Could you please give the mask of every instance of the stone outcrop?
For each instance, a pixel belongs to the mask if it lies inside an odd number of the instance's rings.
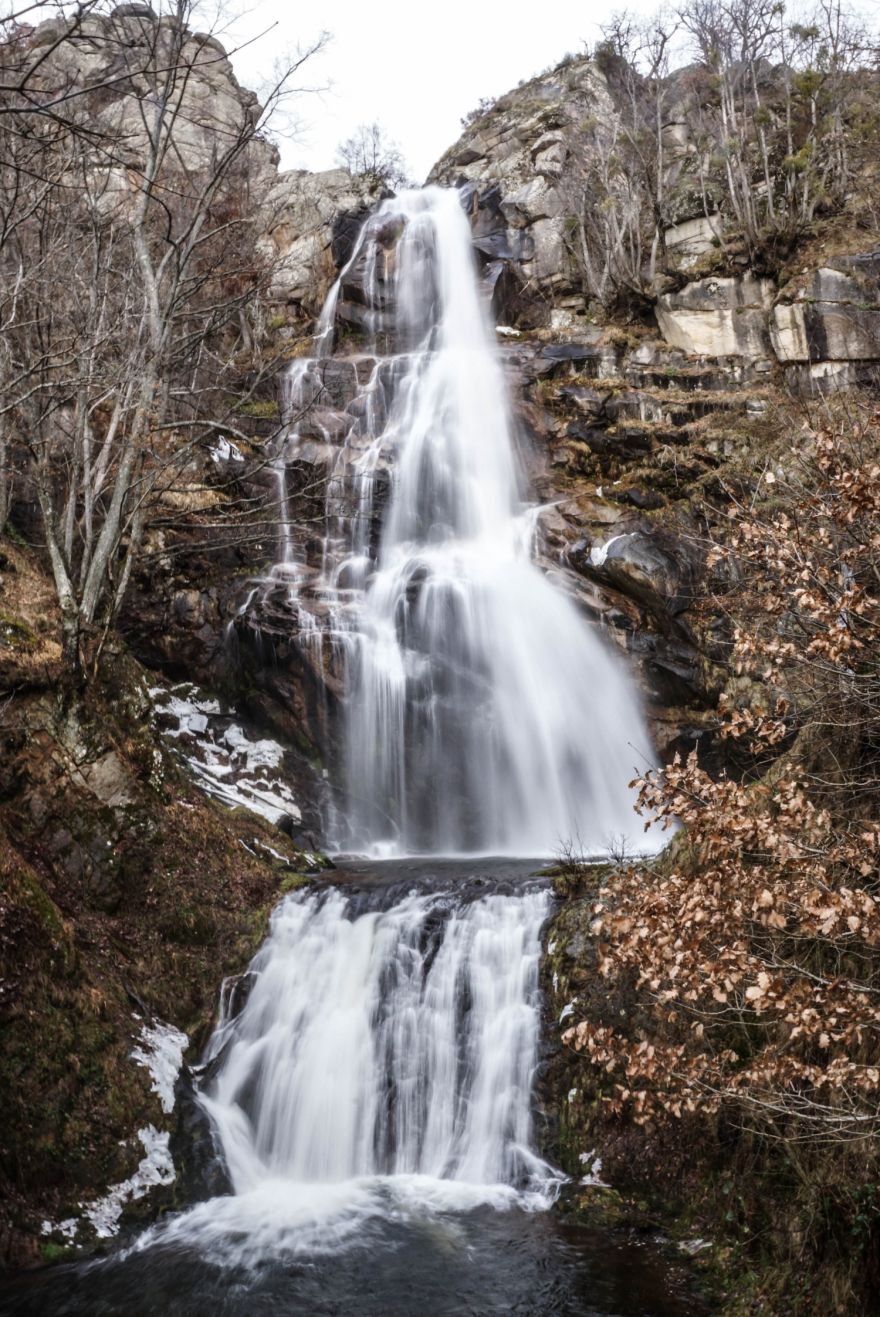
[[[740,356],[758,358],[765,357],[770,351],[769,317],[773,303],[773,286],[771,281],[748,275],[740,278],[714,278],[691,283],[677,293],[661,295],[657,301],[656,314],[659,327],[667,343],[691,355],[714,357]]]
[[[279,152],[261,133],[251,134],[264,112],[255,94],[239,85],[223,45],[212,35],[182,31],[174,15],[157,15],[149,4],[133,3],[119,5],[109,13],[85,13],[74,40],[58,41],[68,22],[60,17],[41,24],[28,38],[37,55],[47,50],[38,78],[45,87],[68,85],[89,89],[81,104],[88,109],[89,126],[114,144],[108,164],[98,155],[92,165],[95,203],[100,214],[124,216],[134,203],[147,152],[143,107],[153,94],[152,84],[177,64],[188,72],[170,86],[173,149],[163,168],[189,176],[209,173],[216,163],[219,141],[228,149],[243,134],[249,138],[236,168],[263,255],[272,262],[270,300],[287,305],[307,316],[315,314],[363,217],[378,198],[376,186],[339,168],[313,174],[302,170],[279,172]]]
[[[880,252],[837,257],[830,266],[809,270],[778,293],[772,281],[747,275],[735,278],[706,279],[690,283],[678,292],[659,296],[656,309],[657,321],[666,341],[691,355],[760,359],[774,356],[793,381],[807,386],[818,383],[855,384],[870,363],[880,363]]]
[[[807,268],[784,286],[748,271],[741,251],[716,277],[685,279],[723,246],[727,224],[710,166],[689,134],[700,83],[689,69],[674,75],[667,96],[663,134],[665,209],[671,220],[663,234],[665,255],[645,293],[666,343],[693,358],[738,358],[753,365],[767,361],[781,365],[791,386],[810,392],[857,383],[872,374],[880,357],[880,253],[870,252],[831,257],[819,268]],[[481,109],[430,173],[431,180],[460,187],[471,217],[475,246],[498,320],[526,329],[540,327],[583,336],[600,309],[589,304],[575,258],[574,225],[592,169],[608,155],[609,127],[618,121],[617,93],[594,60],[570,59]]]
[[[269,298],[300,308],[307,314],[317,314],[331,284],[348,257],[361,224],[379,197],[368,181],[353,177],[345,168],[321,172],[293,171],[280,174],[266,196],[263,249],[274,263]]]
[[[840,257],[828,265],[811,272],[782,291],[772,310],[770,333],[776,356],[783,365],[807,367],[812,378],[836,378],[841,382],[854,382],[863,364],[880,361],[880,251]]]
[[[575,139],[601,130],[615,112],[605,77],[591,60],[574,60],[534,79],[501,98],[471,122],[458,141],[433,168],[428,180],[462,187],[473,216],[476,247],[488,269],[490,284],[497,285],[501,272],[497,263],[507,263],[509,279],[520,290],[526,290],[530,323],[565,324],[587,307],[566,242],[566,215],[572,208],[566,190]],[[517,309],[508,288],[505,298],[495,299],[498,312]]]
[[[174,14],[157,15],[148,3],[121,4],[108,13],[86,12],[77,25],[75,39],[59,40],[70,24],[62,16],[43,23],[29,37],[31,47],[41,59],[34,82],[47,89],[66,86],[84,89],[73,108],[87,114],[89,130],[113,144],[110,151],[97,153],[92,163],[94,196],[99,211],[124,213],[137,196],[137,181],[148,150],[143,107],[156,96],[156,85],[168,77],[169,68],[186,68],[188,76],[169,80],[163,91],[169,96],[168,110],[173,116],[173,161],[167,167],[189,174],[211,169],[217,158],[218,141],[231,142],[259,121],[261,108],[256,94],[239,86],[223,45],[212,35],[182,30]],[[277,174],[278,152],[269,142],[258,136],[249,141],[244,163],[251,195],[258,200]]]
[[[100,88],[100,95],[88,96],[89,110],[100,128],[118,138],[134,164],[144,148],[145,128],[138,108],[150,93],[146,69],[152,65],[163,71],[172,58],[191,70],[191,76],[175,83],[177,118],[173,137],[184,167],[194,169],[207,165],[216,156],[218,135],[238,129],[245,118],[259,116],[260,108],[256,94],[239,86],[223,45],[212,35],[180,30],[179,20],[170,15],[157,16],[149,4],[122,4],[108,13],[86,12],[77,26],[75,40],[58,41],[69,24],[61,17],[42,23],[32,34],[29,45],[39,53],[47,52],[37,76],[45,86],[69,85]],[[259,144],[269,159],[276,154],[267,142]]]

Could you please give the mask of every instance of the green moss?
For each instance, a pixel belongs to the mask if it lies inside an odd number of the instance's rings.
[[[48,1241],[40,1244],[40,1252],[43,1261],[48,1264],[61,1262],[67,1260],[75,1255],[75,1249],[69,1246]]]
[[[31,628],[19,619],[8,614],[0,613],[0,646],[12,649],[29,650],[35,648],[38,644],[38,638]]]
[[[216,936],[216,925],[209,915],[204,911],[190,905],[180,905],[175,909],[171,909],[157,921],[157,930],[162,937],[175,944],[186,946],[204,946],[210,944]]]
[[[235,404],[234,409],[238,414],[257,419],[278,419],[280,415],[279,403],[273,400],[263,401],[240,401]]]
[[[288,875],[280,882],[278,890],[282,894],[286,894],[302,888],[306,886],[310,883],[311,879],[310,875],[303,873],[294,873]]]

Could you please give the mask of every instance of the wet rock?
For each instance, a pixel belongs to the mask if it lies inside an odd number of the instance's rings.
[[[338,269],[342,269],[352,257],[362,227],[369,215],[371,209],[364,204],[355,208],[340,211],[332,218],[332,234],[331,251],[334,264]]]
[[[613,537],[601,546],[588,546],[584,540],[573,547],[569,554],[571,565],[586,576],[637,601],[661,619],[674,618],[688,607],[694,596],[696,573],[695,555],[683,542],[662,531],[633,530]]]
[[[656,510],[666,505],[666,499],[655,491],[636,488],[630,488],[620,491],[615,491],[613,497],[618,501],[627,503],[640,510]]]
[[[547,360],[553,362],[569,362],[580,363],[594,358],[599,351],[595,343],[575,342],[550,343],[542,349],[542,356]]]
[[[701,673],[701,661],[698,649],[685,641],[657,635],[641,629],[633,632],[630,642],[630,654],[640,661],[647,676],[650,696],[656,706],[676,706],[687,705],[701,700],[705,694]]]
[[[605,417],[607,405],[610,396],[608,393],[602,394],[583,386],[568,386],[561,389],[559,395],[561,399],[574,404],[578,411],[594,419]]]
[[[175,1204],[180,1207],[233,1192],[232,1185],[217,1148],[210,1117],[199,1101],[191,1069],[184,1065],[177,1082],[175,1092],[177,1122],[171,1138],[170,1148],[177,1174],[174,1190]]]
[[[625,458],[641,453],[646,454],[651,451],[651,439],[645,431],[635,427],[621,427],[611,430],[580,421],[574,421],[568,425],[565,432],[567,437],[586,444],[596,456]]]
[[[277,175],[265,199],[266,231],[261,245],[273,259],[273,280],[269,295],[275,300],[303,307],[306,312],[316,313],[339,269],[350,259],[363,219],[377,198],[375,190],[342,168],[315,173],[296,171]]]
[[[344,411],[358,395],[359,384],[357,370],[354,362],[344,359],[330,359],[321,365],[320,375],[322,388],[320,402],[326,406]]]

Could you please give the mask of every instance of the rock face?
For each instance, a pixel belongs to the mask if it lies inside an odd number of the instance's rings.
[[[273,275],[269,296],[274,300],[300,307],[308,314],[317,314],[331,284],[348,255],[361,224],[378,198],[374,188],[342,168],[316,173],[293,171],[280,174],[266,196],[263,246],[273,260]]]
[[[738,278],[706,279],[689,284],[679,292],[659,296],[656,311],[658,323],[667,341],[691,355],[758,359],[773,355],[794,381],[809,384],[817,382],[856,383],[865,364],[880,362],[880,253],[872,252],[837,258],[834,265],[811,271],[778,294],[772,281],[747,275]]]
[[[190,78],[180,80],[177,98],[178,120],[173,138],[187,168],[198,168],[208,164],[216,154],[218,135],[238,128],[245,116],[259,116],[260,108],[256,94],[239,87],[222,44],[211,35],[181,30],[178,20],[170,15],[158,17],[148,4],[119,5],[109,13],[86,13],[77,29],[76,39],[55,44],[68,25],[60,17],[41,24],[30,39],[33,47],[47,55],[39,77],[48,85],[57,85],[60,77],[77,86],[103,85],[100,103],[89,108],[96,113],[101,127],[109,131],[117,130],[133,160],[143,148],[144,124],[136,108],[149,93],[147,70],[155,66],[161,69],[171,56],[192,69]],[[259,144],[267,159],[273,159],[276,152],[266,143]]]
[[[167,98],[167,108],[174,116],[173,139],[176,165],[187,174],[209,169],[217,157],[218,141],[233,142],[244,126],[257,124],[262,112],[256,94],[239,86],[223,46],[214,36],[184,30],[173,14],[158,16],[148,4],[122,4],[109,13],[87,12],[77,26],[75,39],[59,40],[69,24],[61,17],[42,23],[28,38],[38,56],[45,50],[35,78],[46,89],[68,86],[91,88],[82,102],[91,129],[103,133],[114,146],[107,166],[99,153],[93,164],[97,204],[104,213],[131,205],[136,194],[136,178],[146,156],[147,140],[142,107],[155,99],[157,84]],[[255,137],[248,146],[246,168],[253,195],[258,198],[277,173],[278,152],[267,141]],[[168,69],[185,68],[189,76],[168,81]]]
[[[498,320],[521,328],[504,338],[503,351],[533,483],[548,503],[537,522],[540,559],[629,657],[645,695],[662,754],[702,739],[717,692],[713,666],[723,637],[699,614],[698,599],[706,578],[701,543],[704,532],[690,499],[701,500],[728,458],[742,459],[772,400],[770,385],[784,371],[792,383],[809,389],[851,382],[880,359],[880,254],[835,258],[784,287],[749,273],[687,281],[689,271],[724,238],[721,214],[704,215],[689,172],[690,145],[673,112],[666,135],[675,204],[666,239],[672,273],[657,281],[655,326],[632,333],[594,323],[569,246],[570,218],[579,203],[573,181],[591,144],[599,151],[616,112],[612,90],[594,62],[572,60],[511,92],[473,120],[431,173],[432,180],[458,186],[472,226],[474,250]],[[306,580],[298,588],[316,628],[314,636],[291,607],[290,582],[272,567],[277,550],[271,526],[212,559],[176,544],[168,570],[137,581],[124,624],[140,655],[171,673],[222,687],[260,722],[326,760],[331,757],[335,714],[346,686],[338,652],[319,643],[324,603]],[[383,311],[367,312],[366,281],[375,274],[351,258],[359,227],[378,199],[343,170],[281,175],[260,165],[265,246],[277,264],[270,297],[306,317],[315,314],[332,280],[344,269],[336,311],[337,353],[321,361],[285,472],[297,560],[308,561],[330,481],[345,481],[346,436],[357,428],[364,387],[375,376],[374,405],[384,405],[382,372],[370,340],[384,334]],[[242,501],[258,509],[277,509],[277,477],[259,454],[233,471]],[[393,296],[394,223],[390,222],[378,273],[389,299]],[[390,472],[377,465],[371,535],[378,535]],[[246,92],[227,101],[241,113],[254,112]]]
[[[431,170],[429,181],[462,187],[473,217],[476,247],[486,265],[490,284],[505,293],[495,298],[498,312],[528,308],[528,320],[534,324],[550,324],[554,310],[558,321],[584,312],[586,306],[566,240],[566,214],[572,210],[567,188],[571,173],[568,164],[577,138],[601,131],[615,113],[607,82],[595,64],[588,60],[576,60],[537,78],[496,101],[492,107],[474,119],[457,142]],[[518,309],[511,288],[529,291]],[[500,279],[506,265],[507,280]]]
[[[105,133],[114,146],[111,165],[94,162],[94,191],[99,212],[124,217],[137,195],[136,183],[146,159],[147,143],[142,113],[169,68],[177,64],[188,72],[167,89],[174,114],[173,147],[165,167],[191,176],[212,169],[221,142],[226,150],[243,131],[258,124],[263,112],[256,95],[240,86],[222,44],[213,36],[182,30],[174,15],[158,16],[148,4],[123,4],[108,13],[86,13],[73,40],[56,41],[67,25],[60,17],[41,24],[28,39],[37,54],[47,51],[38,76],[45,87],[68,85],[97,89],[86,97],[91,127]],[[339,168],[314,174],[303,171],[278,172],[278,150],[260,134],[251,137],[237,165],[250,216],[261,237],[259,245],[273,263],[270,298],[311,316],[319,307],[345,250],[346,230],[358,224],[378,198],[375,187]]]
[[[475,245],[498,319],[525,329],[542,327],[560,331],[588,332],[595,309],[589,304],[577,266],[574,219],[583,209],[585,188],[594,176],[600,179],[618,117],[615,92],[597,64],[587,58],[570,60],[515,89],[475,116],[430,173],[430,180],[460,187],[472,220]],[[663,134],[667,215],[672,217],[663,234],[665,254],[652,280],[644,270],[647,295],[666,343],[695,358],[779,362],[790,385],[808,391],[848,385],[864,379],[880,359],[880,252],[835,256],[819,269],[807,269],[783,288],[734,264],[735,273],[683,283],[689,272],[723,244],[726,226],[705,163],[690,134],[696,85],[684,70],[672,79]]]
[[[708,279],[689,284],[678,293],[662,295],[658,298],[656,312],[658,324],[667,342],[691,355],[718,357],[736,356],[765,357],[770,349],[769,316],[773,303],[773,286],[770,280],[748,277]]]
[[[832,266],[820,268],[810,273],[792,289],[785,289],[771,312],[770,332],[776,357],[784,364],[854,363],[880,360],[880,251],[837,258]]]

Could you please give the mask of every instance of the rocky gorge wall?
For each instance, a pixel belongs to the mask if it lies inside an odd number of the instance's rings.
[[[693,185],[699,154],[688,123],[686,79],[674,84],[663,131],[669,222],[663,238],[666,256],[646,305],[617,319],[586,292],[571,232],[586,162],[605,153],[621,112],[620,91],[595,59],[569,58],[475,113],[429,177],[459,189],[472,226],[475,257],[493,310],[519,422],[525,466],[543,504],[536,526],[538,554],[635,665],[662,754],[707,740],[708,725],[723,679],[718,663],[725,640],[723,618],[706,606],[705,547],[723,528],[725,502],[766,464],[766,447],[790,398],[872,382],[880,355],[880,257],[853,247],[853,225],[830,225],[772,277],[743,267],[742,252],[728,241],[729,219]],[[228,440],[196,449],[180,488],[163,498],[184,516],[149,536],[149,552],[138,570],[121,625],[138,653],[167,672],[221,686],[256,716],[322,761],[331,762],[341,677],[331,655],[301,642],[280,581],[261,587],[277,558],[277,476],[271,461],[284,436],[284,364],[311,351],[306,329],[339,271],[346,268],[359,226],[377,200],[376,187],[343,171],[279,173],[276,149],[259,136],[249,147],[245,167],[248,203],[270,270],[260,356],[278,363],[274,385],[243,360],[239,379],[248,399]],[[304,440],[287,470],[291,521],[305,559],[355,416],[357,385],[371,368],[356,266],[344,276],[336,309],[335,354],[320,364],[321,393],[299,424]],[[199,167],[210,155],[213,140],[261,112],[254,96],[238,85],[222,47],[213,36],[188,35],[192,72],[183,92],[178,148],[184,166]],[[121,55],[137,65],[137,51],[171,38],[170,18],[157,18],[148,5],[132,4],[84,20],[76,67],[56,70],[65,79],[103,75]],[[140,148],[130,100],[109,93],[99,109],[108,130],[124,129],[134,169]],[[105,205],[130,205],[129,184],[119,169],[105,179]],[[48,22],[30,39],[51,49],[56,29]],[[249,508],[230,534],[228,513]],[[70,57],[62,45],[48,62]]]
[[[855,234],[826,241],[800,259],[775,280],[748,271],[699,279],[700,266],[716,264],[730,223],[694,184],[698,147],[683,112],[684,78],[681,91],[673,91],[663,132],[669,222],[663,234],[666,261],[654,282],[655,323],[664,342],[692,357],[733,358],[781,365],[788,383],[799,390],[857,383],[868,377],[870,364],[880,362],[880,272],[875,250],[845,249]],[[588,327],[592,312],[578,268],[571,224],[584,155],[606,151],[609,128],[619,113],[611,86],[595,60],[572,58],[502,97],[472,118],[462,135],[433,168],[429,180],[460,187],[472,213],[476,249],[495,293],[496,313],[511,310],[530,326],[565,331]]]

